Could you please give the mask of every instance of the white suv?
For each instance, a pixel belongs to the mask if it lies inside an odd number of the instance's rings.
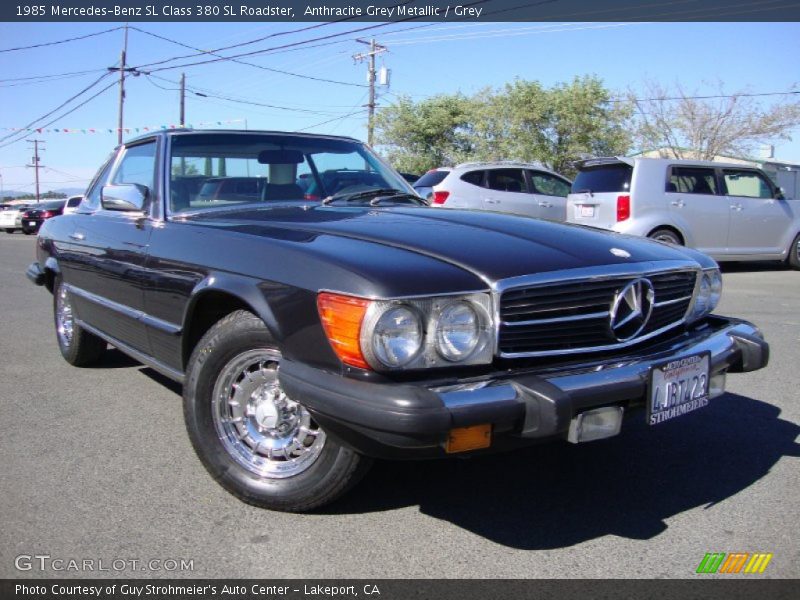
[[[452,168],[441,168],[430,171],[421,177],[414,185],[415,190],[434,206],[448,208],[480,209],[519,214],[554,221],[565,221],[566,198],[570,190],[570,180],[537,164],[505,162],[465,163]]]
[[[800,200],[785,200],[782,190],[761,170],[739,164],[688,160],[613,157],[592,159],[581,162],[567,202],[567,221],[655,239],[698,249],[721,261],[783,260],[795,268],[800,268]]]

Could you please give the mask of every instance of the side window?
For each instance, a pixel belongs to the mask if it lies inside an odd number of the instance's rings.
[[[565,181],[549,174],[536,171],[529,171],[533,188],[532,192],[544,195],[553,196],[566,197],[570,193],[571,185]]]
[[[153,192],[155,185],[155,168],[156,146],[155,142],[149,142],[127,148],[121,161],[112,178],[112,184],[141,184]]]
[[[101,188],[107,182],[110,170],[114,162],[117,153],[113,153],[102,167],[91,184],[81,204],[82,208],[92,211],[97,210],[100,206],[100,200]]]
[[[671,170],[671,174],[666,186],[666,191],[680,193],[714,195],[718,194],[717,184],[714,170],[709,168],[685,167],[672,166]]]
[[[772,188],[764,176],[756,171],[727,169],[723,171],[728,195],[739,196],[768,199],[773,197],[774,193]]]
[[[488,187],[493,190],[509,192],[526,192],[526,186],[523,171],[520,169],[493,169],[488,171]]]
[[[460,178],[463,181],[480,187],[484,187],[484,170],[477,170],[464,173]]]

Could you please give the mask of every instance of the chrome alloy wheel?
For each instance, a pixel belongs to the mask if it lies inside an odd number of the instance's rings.
[[[795,248],[796,258],[799,264],[800,262],[800,237],[799,235]]]
[[[72,343],[73,337],[74,319],[73,312],[68,293],[64,285],[59,285],[56,300],[56,329],[59,341],[64,348],[69,348]]]
[[[318,457],[325,443],[325,433],[312,419],[310,414],[303,406],[289,398],[281,388],[278,378],[280,354],[267,348],[243,352],[227,363],[217,379],[213,393],[213,417],[216,430],[225,449],[237,463],[258,476],[268,478],[285,478],[297,475],[308,469]]]

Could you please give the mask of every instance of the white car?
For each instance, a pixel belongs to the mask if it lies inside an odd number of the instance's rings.
[[[489,162],[485,163],[465,163],[452,168],[435,169],[422,176],[414,185],[415,190],[434,207],[479,209],[518,214],[554,221],[564,221],[566,217],[566,198],[570,191],[571,183],[568,179],[537,164],[509,162]]]
[[[27,205],[18,205],[7,205],[0,213],[0,230],[3,230],[7,233],[11,233],[22,228],[20,216],[28,207]]]
[[[567,218],[568,222],[653,238],[665,242],[687,246],[709,254],[718,261],[782,260],[794,268],[800,269],[800,200],[785,198],[783,191],[761,170],[741,164],[671,159],[604,157],[579,162],[577,175],[567,202]]]
[[[82,194],[77,196],[72,196],[67,200],[63,210],[63,214],[69,214],[75,212],[77,208],[80,204],[83,199]]]

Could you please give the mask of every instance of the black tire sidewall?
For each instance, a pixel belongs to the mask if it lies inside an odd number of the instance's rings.
[[[668,229],[659,229],[652,232],[648,237],[657,241],[666,241],[656,239],[660,236],[669,236],[671,239],[669,243],[676,245],[683,245],[678,235],[672,231]]]
[[[794,238],[789,249],[787,259],[787,263],[792,269],[800,270],[800,256],[797,256],[800,252],[798,249],[798,244],[800,244],[800,232]]]
[[[325,445],[317,459],[304,471],[291,477],[270,479],[261,477],[243,467],[230,456],[220,440],[213,419],[213,393],[217,378],[225,366],[237,356],[246,351],[258,348],[275,349],[275,345],[263,322],[249,313],[240,311],[236,318],[223,320],[222,327],[212,329],[201,341],[192,356],[184,385],[184,411],[187,429],[196,452],[210,474],[226,489],[244,501],[257,505],[280,510],[297,511],[308,510],[327,502],[344,491],[361,457],[327,435]]]

